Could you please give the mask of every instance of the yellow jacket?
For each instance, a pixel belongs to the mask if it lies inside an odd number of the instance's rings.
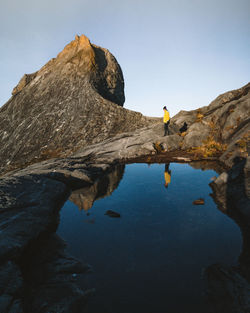
[[[168,111],[166,110],[164,110],[164,113],[163,122],[166,123],[170,120],[170,116]]]
[[[168,184],[171,182],[171,176],[168,172],[164,172],[165,183]]]

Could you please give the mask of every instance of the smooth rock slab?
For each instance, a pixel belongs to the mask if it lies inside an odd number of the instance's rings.
[[[47,229],[51,222],[57,219],[57,213],[60,205],[66,198],[70,190],[63,183],[43,177],[34,175],[29,175],[25,176],[5,178],[0,181],[0,261],[9,258],[18,258],[27,244],[41,233]]]

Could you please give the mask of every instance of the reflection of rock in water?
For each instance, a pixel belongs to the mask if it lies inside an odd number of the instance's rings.
[[[123,176],[125,165],[118,165],[113,167],[111,172],[108,173],[103,176],[92,185],[89,187],[82,188],[74,191],[70,194],[69,200],[76,204],[80,210],[85,210],[85,211],[89,210],[92,206],[95,200],[111,195],[114,190],[118,187],[119,183]]]
[[[250,164],[249,160],[243,160],[239,163],[235,162],[235,165],[226,173],[222,173],[215,181],[210,184],[213,190],[212,196],[217,204],[219,209],[223,212],[227,214],[237,223],[241,230],[243,239],[242,253],[239,257],[239,263],[237,267],[230,267],[223,264],[215,264],[206,268],[205,272],[205,276],[208,283],[208,293],[210,301],[212,302],[216,313],[226,312],[229,313],[243,313],[250,312],[250,197],[249,192]]]
[[[218,162],[214,161],[195,161],[188,163],[192,168],[196,169],[200,169],[204,171],[205,170],[213,170],[217,172],[219,174],[223,172],[223,168]]]

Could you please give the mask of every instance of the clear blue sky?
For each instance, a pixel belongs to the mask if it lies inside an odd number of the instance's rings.
[[[60,52],[67,43],[74,39],[75,34],[84,34],[90,38],[91,42],[109,49],[117,59],[122,68],[125,80],[126,101],[124,107],[152,116],[162,116],[162,106],[167,105],[172,116],[182,109],[188,110],[207,105],[222,92],[238,88],[250,81],[250,0],[244,0],[146,0],[45,0],[41,1],[29,0],[8,0],[0,3],[0,36],[1,40],[0,59],[0,107],[10,98],[12,90],[24,73],[31,73],[37,70]]]

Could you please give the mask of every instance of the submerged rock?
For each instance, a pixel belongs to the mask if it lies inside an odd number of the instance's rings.
[[[107,210],[105,214],[106,215],[108,215],[110,217],[117,218],[121,217],[120,213],[110,210]]]
[[[204,205],[205,203],[204,199],[202,198],[195,200],[193,202],[194,205]]]

